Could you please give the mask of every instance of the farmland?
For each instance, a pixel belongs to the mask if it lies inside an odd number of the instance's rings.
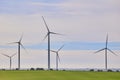
[[[81,71],[0,71],[0,80],[97,80],[95,79],[100,80],[120,80],[120,72],[97,72]]]

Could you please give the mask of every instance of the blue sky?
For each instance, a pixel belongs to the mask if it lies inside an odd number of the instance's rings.
[[[16,52],[16,47],[15,46],[17,45],[7,45],[7,43],[11,42],[18,41],[22,33],[24,34],[22,42],[26,48],[27,49],[31,51],[31,55],[33,53],[39,53],[40,50],[46,50],[47,48],[47,39],[43,41],[42,41],[45,36],[47,32],[43,21],[41,17],[42,16],[44,16],[47,23],[51,31],[63,34],[63,36],[55,35],[51,35],[51,48],[54,49],[58,49],[61,45],[65,44],[65,46],[62,50],[70,51],[71,54],[74,50],[76,54],[78,50],[93,50],[95,51],[104,48],[106,35],[107,33],[109,36],[109,43],[108,45],[110,49],[115,50],[120,50],[120,36],[119,38],[120,32],[120,4],[119,6],[120,2],[119,0],[0,0],[0,35],[1,39],[0,40],[0,44],[1,52],[6,52],[1,49],[3,49],[14,48],[15,50],[9,51],[12,52]],[[42,53],[46,53],[48,52],[44,52]]]
[[[63,42],[54,42],[53,44],[52,42],[51,49],[55,49],[55,50],[59,49],[60,46],[65,45],[63,49],[61,50],[96,50],[100,49],[105,48],[105,43],[103,42],[71,42],[67,43],[69,42],[64,42],[64,45]],[[45,50],[47,50],[47,49],[46,45],[47,47],[47,43],[37,43],[39,44],[34,44],[30,45],[32,44],[25,45],[24,44],[25,48],[30,49]],[[118,42],[111,42],[108,44],[108,48],[112,50],[120,50],[120,43]],[[11,45],[6,45],[8,46],[4,45],[3,46],[1,45],[0,47],[3,48],[18,48],[14,46],[16,45],[13,46]]]

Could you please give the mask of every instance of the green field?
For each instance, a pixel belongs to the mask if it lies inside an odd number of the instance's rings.
[[[120,80],[120,72],[92,72],[76,71],[0,71],[0,80]]]

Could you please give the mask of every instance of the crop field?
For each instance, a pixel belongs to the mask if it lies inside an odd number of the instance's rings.
[[[0,80],[120,80],[120,72],[95,72],[79,71],[0,71]]]

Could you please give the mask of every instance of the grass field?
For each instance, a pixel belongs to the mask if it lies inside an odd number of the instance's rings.
[[[75,71],[0,71],[0,80],[120,80],[120,72],[91,72]]]

